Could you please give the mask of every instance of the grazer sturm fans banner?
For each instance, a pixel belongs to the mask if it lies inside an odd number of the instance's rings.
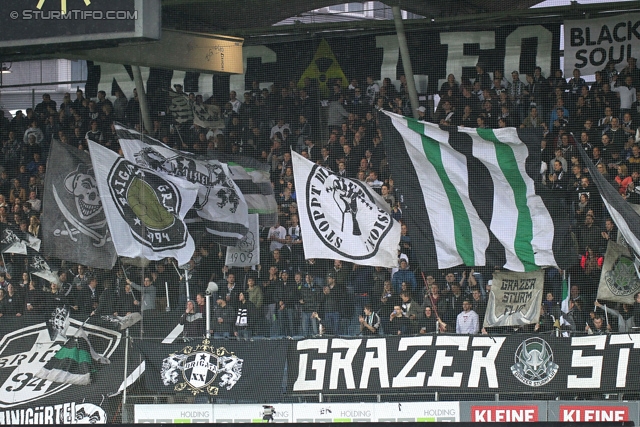
[[[483,327],[504,326],[514,326],[531,324],[539,322],[544,283],[544,270],[540,270],[532,272],[520,273],[501,271],[493,274],[493,285],[489,294]]]
[[[564,63],[566,76],[571,76],[574,69],[579,69],[582,75],[590,75],[604,68],[609,61],[613,61],[618,71],[627,66],[627,59],[631,57],[639,58],[640,54],[640,14],[624,14],[603,18],[564,22]]]
[[[397,252],[400,236],[400,224],[391,217],[388,203],[369,186],[363,182],[342,177],[328,169],[314,164],[297,153],[292,152],[292,157],[298,202],[301,207],[299,211],[305,256],[312,258],[339,259],[365,265],[389,267],[396,267],[398,263]]]
[[[634,295],[640,291],[640,279],[637,274],[634,264],[634,258],[627,247],[609,240],[602,267],[600,281],[597,294],[597,298],[601,300],[634,304]]]
[[[265,341],[205,340],[195,340],[167,345],[156,342],[143,341],[139,346],[144,356],[146,367],[144,376],[147,389],[160,394],[184,394],[214,396],[221,398],[255,400],[263,401],[276,400],[282,395],[283,389],[282,385],[287,348],[287,343],[279,340]]]
[[[361,338],[329,338],[291,341],[288,362],[288,392],[296,395],[316,392],[354,394],[363,393],[408,393],[458,391],[463,392],[520,393],[592,390],[602,393],[634,389],[640,386],[640,368],[637,363],[628,363],[640,354],[640,334],[589,335],[566,338],[544,335],[515,334],[508,336],[470,336],[444,335],[409,337]]]
[[[114,406],[108,396],[117,391],[123,380],[124,368],[124,342],[119,332],[86,323],[83,328],[95,351],[109,360],[111,364],[98,366],[91,374],[91,384],[86,386],[76,385],[54,382],[36,377],[37,373],[52,359],[65,343],[65,338],[60,336],[52,340],[46,322],[37,322],[33,316],[18,318],[3,318],[0,324],[0,412],[0,425],[43,424],[106,423],[114,414]],[[66,335],[73,336],[81,326],[81,322],[71,319]],[[137,364],[130,362],[131,369]]]
[[[152,170],[140,167],[120,157],[116,153],[89,140],[89,145],[98,188],[113,241],[118,255],[134,258],[141,257],[150,260],[157,260],[167,257],[175,257],[179,264],[186,264],[191,258],[195,249],[195,244],[187,229],[184,218],[188,210],[193,206],[198,194],[198,186],[187,181],[170,176],[162,176]]]

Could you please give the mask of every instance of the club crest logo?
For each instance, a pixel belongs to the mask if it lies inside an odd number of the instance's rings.
[[[633,260],[629,256],[620,255],[615,261],[611,270],[605,273],[604,277],[607,287],[613,295],[620,296],[632,296],[640,291],[640,280],[637,276]]]
[[[217,348],[210,346],[209,340],[204,340],[194,348],[190,346],[184,347],[180,353],[172,354],[163,360],[161,375],[164,386],[174,385],[174,391],[190,391],[194,396],[204,391],[210,395],[218,395],[220,388],[231,389],[241,377],[242,373],[243,360],[224,348]]]
[[[177,219],[177,215],[181,211],[182,199],[180,192],[173,183],[152,172],[145,170],[123,159],[118,159],[112,167],[107,177],[110,193],[121,216],[128,224],[133,237],[141,243],[155,251],[181,248],[185,246],[189,237],[187,229],[183,222]]]
[[[368,259],[376,255],[384,238],[393,227],[393,223],[391,215],[378,207],[372,194],[373,190],[364,183],[358,181],[346,179],[316,164],[312,169],[306,184],[307,212],[314,231],[326,246],[338,254],[354,259],[363,260]]]
[[[535,337],[524,340],[517,349],[515,355],[515,363],[511,368],[512,374],[522,383],[532,387],[540,387],[550,382],[558,372],[559,366],[554,363],[552,349],[546,341],[540,338]]]
[[[74,243],[78,242],[78,234],[89,237],[95,247],[101,247],[111,240],[92,166],[80,163],[75,170],[66,175],[63,181],[65,189],[57,189],[55,183],[52,187],[52,194],[59,210],[64,215],[63,226],[54,230],[54,237],[66,236]]]

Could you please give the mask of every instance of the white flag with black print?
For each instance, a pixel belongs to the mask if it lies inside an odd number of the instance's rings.
[[[225,266],[236,266],[240,267],[257,265],[260,264],[259,220],[258,218],[258,214],[249,214],[249,230],[244,238],[234,247],[227,247]]]
[[[516,326],[538,323],[540,317],[542,298],[544,287],[544,270],[537,270],[529,272],[520,272],[500,271],[493,274],[491,291],[488,296],[487,305],[483,327]]]
[[[187,212],[197,200],[198,186],[184,180],[157,173],[150,169],[143,168],[119,156],[114,152],[89,140],[89,146],[97,184],[114,245],[118,255],[134,258],[141,257],[151,260],[158,260],[168,257],[176,258],[180,264],[188,263],[195,251],[195,244],[187,229],[184,219]]]
[[[216,160],[201,160],[193,155],[169,148],[160,142],[138,132],[116,124],[115,126],[123,153],[126,159],[142,167],[148,168],[165,177],[173,177],[178,180],[191,183],[198,186],[198,196],[197,201],[193,208],[206,229],[214,238],[215,242],[225,246],[236,246],[246,236],[248,229],[248,206],[243,194],[232,179],[228,165]]]
[[[341,177],[330,170],[315,164],[296,153],[292,152],[295,186],[298,190],[297,195],[304,251],[307,258],[339,259],[365,265],[385,267],[398,267],[398,247],[400,239],[400,224],[391,217],[388,203],[370,187],[366,183]]]

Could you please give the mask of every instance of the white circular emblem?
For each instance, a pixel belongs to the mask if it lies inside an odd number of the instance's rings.
[[[377,207],[373,194],[373,189],[364,183],[358,181],[345,179],[317,165],[312,168],[307,182],[306,191],[308,216],[315,232],[325,245],[336,253],[353,259],[364,260],[375,256],[379,250],[380,244],[388,232],[392,229],[393,223],[391,215],[385,211]]]

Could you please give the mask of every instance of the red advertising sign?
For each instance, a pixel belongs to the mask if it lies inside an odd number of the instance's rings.
[[[471,406],[471,416],[472,422],[536,422],[539,420],[538,415],[538,406],[512,405],[514,406]]]
[[[629,408],[625,406],[585,406],[561,405],[559,413],[559,421],[572,422],[612,422],[629,421]]]

